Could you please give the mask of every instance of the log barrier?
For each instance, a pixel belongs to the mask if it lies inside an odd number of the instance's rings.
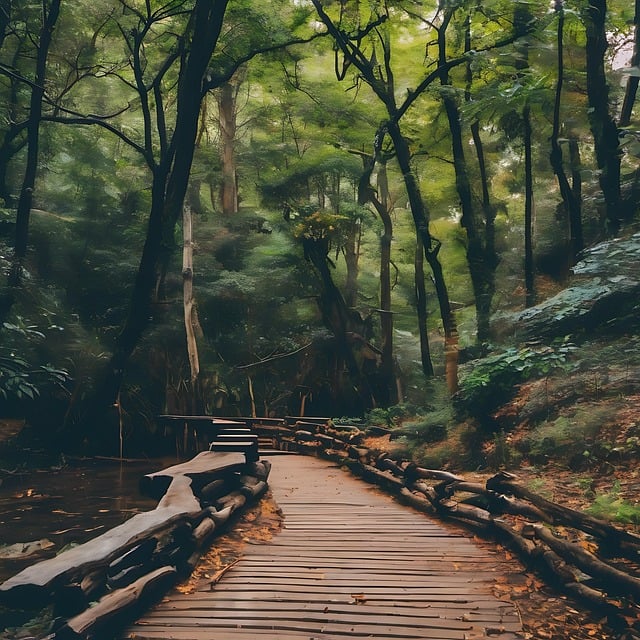
[[[462,525],[485,537],[504,544],[517,554],[525,566],[535,571],[556,588],[609,618],[610,624],[635,632],[640,632],[640,536],[608,522],[545,499],[519,483],[515,475],[502,471],[482,483],[467,482],[463,477],[441,470],[425,469],[406,459],[395,459],[390,452],[366,448],[364,443],[367,434],[359,426],[334,424],[330,420],[323,423],[301,418],[287,421],[276,429],[268,428],[275,447],[320,456],[348,468],[351,472],[393,494],[401,501],[419,510]],[[261,435],[260,424],[252,427]]]
[[[74,640],[99,637],[115,625],[124,625],[165,593],[176,581],[189,575],[216,535],[222,532],[234,514],[266,492],[271,463],[267,460],[248,461],[242,452],[223,453],[204,451],[187,462],[144,476],[140,484],[141,491],[159,500],[156,509],[135,515],[122,524],[89,541],[26,568],[0,585],[0,605],[17,608],[42,609],[51,605],[55,622],[45,637],[49,640]]]

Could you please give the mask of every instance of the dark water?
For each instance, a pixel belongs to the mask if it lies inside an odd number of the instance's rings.
[[[157,502],[139,494],[138,485],[140,477],[150,472],[159,470],[177,461],[164,459],[139,462],[92,461],[69,465],[60,469],[4,476],[0,488],[0,583],[35,560],[57,553],[67,545],[86,541],[125,521],[137,513],[155,508]],[[4,546],[33,541],[45,540],[41,546],[47,548],[28,559],[16,560],[1,557]]]

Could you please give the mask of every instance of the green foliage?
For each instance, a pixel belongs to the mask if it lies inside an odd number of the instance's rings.
[[[509,348],[505,351],[471,363],[472,370],[463,377],[456,399],[456,404],[459,409],[478,419],[485,425],[490,418],[490,413],[508,398],[516,385],[533,378],[545,377],[558,370],[569,370],[572,366],[569,359],[576,347],[565,338],[547,347],[529,346]]]
[[[585,509],[587,513],[595,517],[613,521],[628,525],[640,525],[640,505],[632,504],[620,497],[620,483],[616,481],[609,492],[596,496],[592,505]]]
[[[439,442],[447,438],[449,429],[452,425],[454,420],[452,407],[448,405],[440,409],[429,412],[418,420],[406,422],[403,426],[401,431],[404,437],[411,441],[425,443],[432,443]]]
[[[366,424],[371,425],[384,426],[391,427],[397,424],[405,418],[415,415],[418,411],[416,406],[409,404],[398,404],[386,408],[378,407],[366,412],[365,419]]]
[[[48,364],[33,364],[15,348],[1,347],[0,352],[0,398],[6,402],[19,401],[34,401],[46,387],[57,386],[64,388],[69,379],[68,371],[56,368]],[[34,341],[45,341],[45,334],[34,325],[26,324],[22,318],[17,318],[18,324],[4,322],[0,333],[3,337],[5,342],[20,344],[25,348]],[[51,326],[57,331],[61,327]]]

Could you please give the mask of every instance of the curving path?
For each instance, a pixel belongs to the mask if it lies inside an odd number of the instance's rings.
[[[468,640],[474,639],[511,640],[522,637],[518,614],[510,603],[501,602],[492,595],[491,587],[496,575],[496,557],[460,533],[406,507],[327,462],[312,457],[290,455],[275,458],[269,481],[274,498],[284,513],[284,529],[268,543],[251,545],[239,561],[213,589],[185,595],[172,594],[126,632],[129,638],[192,640],[347,640],[353,638],[393,639]]]

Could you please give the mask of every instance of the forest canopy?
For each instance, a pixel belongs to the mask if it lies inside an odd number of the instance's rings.
[[[39,436],[62,446],[104,451],[117,442],[112,433],[124,430],[132,449],[144,449],[161,413],[360,416],[375,409],[430,406],[458,392],[460,362],[518,343],[525,320],[516,315],[562,290],[585,250],[607,239],[630,236],[638,219],[640,135],[636,94],[640,73],[639,1],[605,0],[407,2],[242,0],[1,0],[0,5],[0,359],[0,417],[25,418]]]

